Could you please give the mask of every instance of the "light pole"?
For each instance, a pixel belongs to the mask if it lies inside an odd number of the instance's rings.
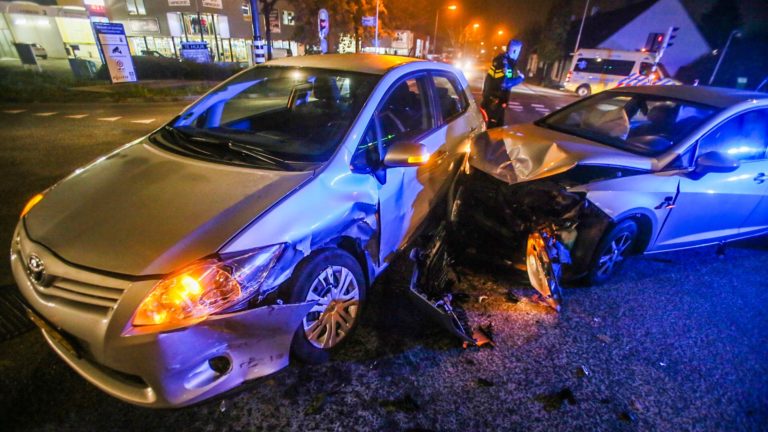
[[[443,7],[439,7],[436,12],[435,25],[433,39],[433,43],[434,49],[433,47],[432,51],[434,54],[437,50],[436,51],[437,45],[437,34],[439,18],[439,13],[442,8]],[[458,9],[456,5],[450,5],[446,7],[444,7],[450,10],[454,10]]]
[[[380,0],[377,0],[376,5],[376,17],[375,38],[375,44],[376,54],[379,54],[379,16]]]
[[[575,54],[579,47],[581,37],[586,17],[587,12],[589,5],[590,0],[586,0],[585,6],[578,33],[574,49],[574,54]]]
[[[712,85],[719,68],[726,54],[730,44],[733,37],[740,37],[742,33],[738,30],[733,30],[730,34],[724,47],[721,53],[717,63],[709,80],[708,85]]]

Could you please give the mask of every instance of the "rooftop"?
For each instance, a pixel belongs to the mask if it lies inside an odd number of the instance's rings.
[[[670,97],[707,105],[724,108],[746,101],[754,99],[759,100],[768,99],[768,93],[732,89],[726,88],[703,86],[684,86],[648,86],[626,87],[616,88],[608,91],[615,92],[626,92],[637,93]]]
[[[424,61],[420,59],[400,56],[369,54],[327,54],[325,55],[317,55],[288,57],[274,60],[267,63],[267,65],[302,67],[341,70],[355,72],[382,75],[391,69],[404,64],[415,62]]]

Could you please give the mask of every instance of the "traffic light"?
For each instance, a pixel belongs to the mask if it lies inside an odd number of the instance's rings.
[[[645,51],[650,52],[657,52],[661,50],[665,37],[665,33],[649,33],[644,49]]]

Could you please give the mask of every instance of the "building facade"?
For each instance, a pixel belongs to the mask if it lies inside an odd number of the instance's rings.
[[[72,46],[78,48],[77,56],[100,60],[86,8],[95,5],[103,11],[109,21],[123,24],[129,41],[129,45],[133,55],[158,54],[169,57],[179,57],[182,42],[206,42],[214,60],[221,62],[251,62],[253,32],[250,0],[58,0],[58,6],[43,6],[24,1],[0,2],[0,57],[17,57],[13,42],[37,43],[45,48],[50,58],[65,58],[73,56]],[[268,24],[272,32],[272,45],[275,56],[298,55],[304,53],[304,48],[293,39],[295,28],[295,9],[289,0],[281,0],[277,4],[270,17],[261,17],[260,27],[263,35]]]
[[[182,42],[206,41],[215,61],[236,62],[249,62],[253,32],[250,2],[241,0],[105,0],[106,11],[110,21],[124,24],[131,48],[135,55],[148,51],[154,51],[166,56],[178,57]],[[273,46],[276,50],[292,48],[292,53],[296,54],[299,49],[298,44],[291,40],[293,33],[295,11],[288,1],[280,1],[277,5],[271,17],[262,17],[261,22],[262,35],[268,21],[272,30]]]

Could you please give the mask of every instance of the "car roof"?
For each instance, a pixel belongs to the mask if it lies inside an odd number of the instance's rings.
[[[305,67],[340,70],[372,74],[383,75],[391,69],[401,65],[417,62],[425,62],[427,61],[415,58],[399,56],[370,54],[327,54],[325,55],[316,55],[287,57],[270,61],[265,64],[268,66],[280,66]]]
[[[755,100],[768,99],[768,93],[741,90],[726,88],[703,86],[674,85],[662,86],[651,86],[622,87],[609,90],[610,92],[635,93],[668,97],[721,108],[725,108],[749,100]]]

